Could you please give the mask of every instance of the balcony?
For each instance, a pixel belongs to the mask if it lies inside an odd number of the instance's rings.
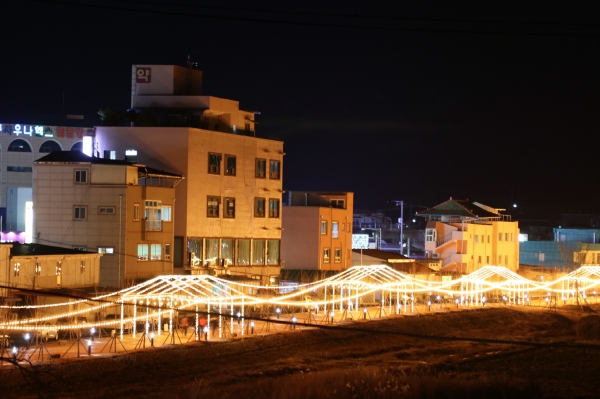
[[[145,220],[145,231],[162,231],[162,221],[160,220]]]

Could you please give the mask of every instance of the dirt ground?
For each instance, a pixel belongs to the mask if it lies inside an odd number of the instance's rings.
[[[398,316],[380,320],[306,329],[221,342],[203,341],[98,358],[62,359],[54,363],[20,369],[5,366],[0,369],[0,398],[111,398],[132,397],[155,398],[190,398],[203,397],[198,391],[199,383],[220,387],[226,392],[239,385],[297,374],[349,369],[366,366],[378,366],[410,373],[445,374],[472,376],[499,376],[512,380],[536,385],[545,398],[600,398],[600,341],[581,336],[582,331],[596,331],[589,328],[578,328],[578,321],[593,314],[595,310],[573,306],[551,310],[529,307],[503,307],[436,313],[418,316]],[[249,392],[238,392],[237,398],[253,397]]]

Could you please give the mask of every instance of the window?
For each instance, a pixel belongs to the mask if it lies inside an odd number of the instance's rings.
[[[8,149],[9,152],[32,152],[30,145],[24,140],[20,139],[16,139],[9,144]]]
[[[154,200],[145,200],[144,216],[145,220],[145,231],[162,231],[162,222],[161,218],[162,210],[162,202]]]
[[[234,257],[234,251],[235,239],[221,239],[221,258],[224,266],[233,265]]]
[[[505,241],[509,241],[509,238],[508,240],[509,236],[508,233],[505,233]]]
[[[98,247],[98,253],[105,254],[110,254],[108,255],[114,254],[114,247]]]
[[[257,217],[265,217],[265,202],[266,202],[265,198],[255,198],[255,207],[254,216]]]
[[[321,221],[321,233],[322,235],[326,235],[327,233],[327,221]]]
[[[276,180],[280,179],[280,161],[271,160],[270,163],[270,176],[269,174],[270,179],[276,179]]]
[[[332,221],[332,238],[338,238],[339,234],[339,222],[335,221]]]
[[[98,212],[99,214],[114,215],[115,213],[115,207],[100,207],[98,208]]]
[[[73,247],[74,250],[82,251],[85,252],[86,251],[86,247]]]
[[[138,261],[147,261],[149,253],[147,244],[138,244]]]
[[[84,184],[88,183],[87,182],[87,170],[75,170],[75,183]]]
[[[230,176],[235,176],[236,174],[236,157],[232,155],[225,155],[225,173],[223,174]]]
[[[41,265],[40,263],[36,263],[35,270],[35,274],[36,276],[40,276],[41,274],[41,269],[42,271]]]
[[[502,241],[502,233],[498,233],[498,241]]]
[[[488,256],[486,256],[486,264],[489,265],[490,263],[490,257]]]
[[[133,207],[133,220],[135,221],[139,221],[139,204],[134,204]]]
[[[116,158],[116,151],[112,150],[104,150],[104,159],[108,159],[115,160]]]
[[[478,264],[481,265],[482,257],[480,256],[478,256]]]
[[[87,210],[87,206],[75,206],[74,209],[74,219],[77,220],[86,220]]]
[[[275,265],[279,264],[280,246],[280,241],[278,240],[267,240],[267,264],[271,265]]]
[[[20,273],[20,263],[15,263],[14,266],[14,277],[19,277]]]
[[[58,263],[57,261],[56,270],[56,276],[61,276],[62,272],[62,266],[60,260]]]
[[[250,123],[245,123],[245,130],[246,132],[250,132]]]
[[[199,238],[188,238],[188,262],[189,266],[201,266],[201,264],[203,253],[203,239]],[[166,253],[166,248],[165,251]]]
[[[42,153],[50,153],[54,151],[61,151],[62,149],[58,143],[52,140],[46,140],[40,147],[39,152]]]
[[[208,173],[211,174],[220,174],[220,170],[221,154],[209,153],[208,160]]]
[[[332,199],[330,202],[331,207],[336,208],[344,209],[345,203],[346,202],[342,199]]]
[[[248,265],[250,262],[250,240],[248,239],[239,239],[238,242],[238,249],[237,253],[238,255],[237,264],[240,265]]]
[[[478,235],[475,235],[474,238],[474,242],[477,243],[478,241]]]
[[[171,222],[172,220],[172,207],[163,205],[162,210],[162,221]]]
[[[487,235],[487,242],[489,245],[490,241],[490,235]]]
[[[429,242],[435,242],[436,240],[436,230],[434,229],[426,229],[426,241]]]
[[[265,240],[254,239],[253,241],[252,239],[252,264],[255,265],[264,265]]]
[[[170,260],[171,258],[171,244],[165,244],[165,260]]]
[[[85,261],[81,261],[80,264],[80,274],[83,274],[85,271]]]
[[[324,248],[323,257],[323,262],[326,263],[330,263],[330,248]]]
[[[272,218],[278,218],[279,216],[279,205],[280,201],[277,199],[269,199],[269,217]]]
[[[265,178],[266,176],[266,160],[264,159],[256,159],[256,168],[255,172],[256,172],[255,176],[258,178]]]
[[[7,171],[10,172],[32,172],[32,167],[14,166],[7,166]]]
[[[77,151],[82,152],[83,148],[83,143],[81,142],[77,142],[71,147],[70,151]]]
[[[150,247],[150,260],[162,260],[162,245],[160,244],[151,244]]]
[[[226,218],[235,218],[235,198],[224,198],[224,213],[223,217]]]
[[[335,248],[334,253],[334,262],[337,263],[341,263],[342,249],[340,248]]]
[[[207,198],[207,217],[211,218],[215,218],[219,217],[219,207],[220,197],[216,197],[210,196],[208,197]]]

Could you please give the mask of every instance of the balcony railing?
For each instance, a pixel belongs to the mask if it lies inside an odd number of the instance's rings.
[[[160,220],[145,220],[145,231],[162,231],[162,221]]]

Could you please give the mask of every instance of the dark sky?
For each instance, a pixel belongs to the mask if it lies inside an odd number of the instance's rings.
[[[85,114],[89,125],[100,124],[95,111],[101,108],[127,109],[129,105],[131,64],[185,64],[188,53],[204,73],[204,94],[239,100],[242,109],[260,111],[257,136],[279,138],[285,142],[284,190],[340,190],[356,192],[356,207],[385,207],[388,200],[402,200],[431,207],[451,197],[507,208],[515,201],[525,213],[600,212],[597,196],[600,78],[599,73],[600,15],[596,2],[522,4],[518,2],[424,2],[306,1],[293,3],[277,1],[176,1],[203,6],[186,8],[164,2],[68,0],[64,2],[6,0],[1,4],[2,42],[0,113],[3,122],[19,122],[20,115],[62,114],[64,91],[66,113]],[[102,5],[98,7],[77,7],[68,3]],[[123,9],[156,10],[150,13]]]

